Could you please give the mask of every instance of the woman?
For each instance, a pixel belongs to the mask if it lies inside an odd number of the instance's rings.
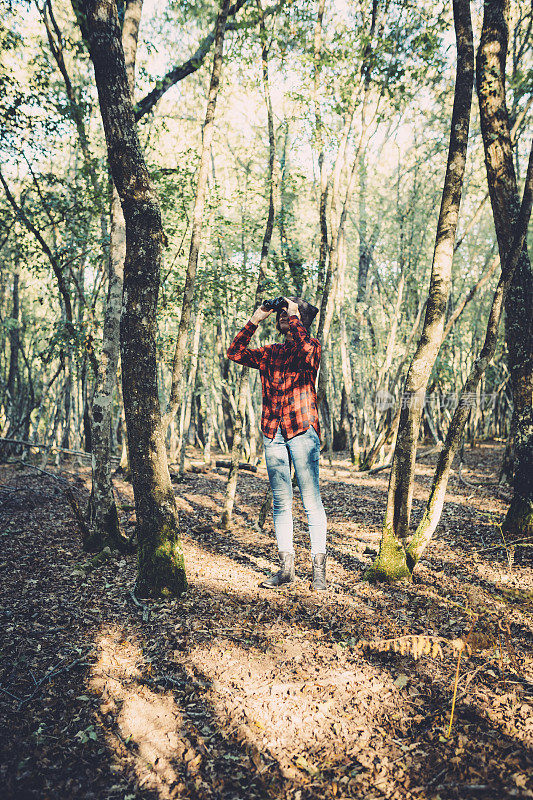
[[[320,360],[321,347],[318,340],[310,336],[309,329],[318,309],[300,298],[285,298],[286,306],[276,312],[276,328],[285,338],[284,344],[273,344],[255,349],[247,347],[256,328],[274,312],[260,306],[231,343],[227,355],[233,361],[260,370],[263,396],[263,404],[261,424],[268,475],[273,494],[273,516],[280,561],[280,570],[260,585],[270,589],[293,582],[295,576],[294,569],[291,464],[293,464],[309,526],[313,572],[312,589],[326,590],[326,517],[319,490],[319,459],[320,445],[318,411],[315,383]]]

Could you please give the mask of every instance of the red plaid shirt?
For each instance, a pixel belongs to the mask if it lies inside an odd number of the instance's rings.
[[[300,433],[304,432],[312,425],[320,435],[315,383],[320,360],[321,346],[318,340],[311,337],[297,316],[293,315],[289,319],[289,329],[294,341],[281,344],[273,344],[254,349],[247,348],[250,340],[257,327],[249,320],[242,330],[236,335],[227,352],[228,358],[245,366],[259,369],[262,385],[263,403],[261,423],[261,429],[268,438],[273,439],[279,426],[285,438],[289,439]]]

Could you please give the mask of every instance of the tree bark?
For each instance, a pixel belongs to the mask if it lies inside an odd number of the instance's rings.
[[[155,338],[157,301],[159,287],[163,234],[159,201],[147,170],[137,134],[116,6],[106,0],[74,0],[74,6],[93,64],[112,177],[120,197],[126,225],[126,259],[124,269],[124,300],[120,331],[124,400],[137,520],[138,564],[137,593],[142,597],[179,596],[187,587],[183,555],[178,533],[178,516],[167,464],[161,421],[157,381]]]
[[[514,168],[510,126],[506,100],[505,73],[509,28],[508,24],[509,0],[485,0],[482,33],[477,55],[477,88],[488,185],[501,262],[506,262],[520,206],[516,177]],[[533,274],[525,241],[506,300],[505,331],[513,397],[513,418],[512,422],[514,458],[513,497],[502,528],[511,537],[533,536]]]
[[[178,474],[180,478],[184,476],[186,446],[191,417],[192,404],[195,394],[196,376],[197,372],[201,330],[202,326],[203,312],[201,308],[197,311],[194,327],[191,356],[188,379],[188,387],[184,395],[182,406],[183,414],[180,420],[180,425],[177,454],[178,468]]]
[[[130,549],[129,541],[121,532],[111,479],[110,446],[112,401],[116,380],[120,346],[120,321],[122,305],[124,262],[126,255],[126,235],[124,218],[118,193],[113,183],[110,210],[110,235],[108,269],[108,290],[104,322],[102,348],[93,399],[91,419],[92,467],[92,489],[88,512],[91,535],[84,540],[85,550],[96,552],[106,546],[124,551]],[[125,5],[122,29],[122,38],[129,89],[132,98],[134,92],[136,51],[142,8],[142,0],[128,0]]]
[[[474,57],[469,0],[454,0],[453,5],[457,52],[456,82],[447,165],[436,237],[426,314],[422,333],[405,382],[396,443],[390,477],[386,512],[378,558],[365,574],[368,580],[393,580],[409,578],[411,574],[406,561],[405,548],[409,532],[409,522],[412,500],[417,442],[425,393],[430,374],[441,344],[451,275],[455,238],[461,198],[467,148],[473,85]]]

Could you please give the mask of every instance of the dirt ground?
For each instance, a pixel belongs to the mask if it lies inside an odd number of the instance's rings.
[[[344,458],[322,466],[321,480],[329,527],[328,592],[311,593],[308,539],[302,506],[296,501],[297,584],[278,593],[257,587],[261,579],[275,568],[276,554],[271,518],[262,533],[254,527],[267,484],[266,471],[240,474],[233,530],[225,534],[217,528],[227,472],[189,473],[176,487],[190,590],[178,601],[148,603],[150,614],[132,601],[136,556],[113,556],[91,570],[80,546],[81,535],[58,480],[18,463],[0,465],[0,581],[2,636],[0,655],[0,798],[108,800],[291,798],[295,800],[354,797],[370,800],[463,800],[467,798],[533,798],[532,550],[504,548],[499,527],[510,495],[493,483],[502,453],[498,445],[486,444],[465,451],[464,483],[453,473],[441,522],[411,585],[367,585],[361,575],[377,550],[389,471],[366,477],[352,472]],[[82,505],[88,500],[90,470],[71,462],[47,470],[67,478]],[[431,479],[434,456],[419,461],[414,499],[414,522],[420,516]],[[125,530],[133,531],[134,512],[131,485],[115,481]],[[452,735],[446,736],[452,702],[459,639],[465,639],[474,621],[469,650],[462,653]],[[404,654],[367,647],[361,643],[404,636]],[[435,652],[414,658],[415,646]]]

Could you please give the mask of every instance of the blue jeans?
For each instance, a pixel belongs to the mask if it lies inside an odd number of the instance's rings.
[[[317,554],[326,552],[326,516],[320,495],[319,482],[319,467],[320,439],[312,425],[308,430],[289,439],[284,437],[279,426],[273,441],[263,435],[267,471],[273,494],[273,517],[278,548],[280,552],[294,553],[293,534],[292,499],[293,495],[290,469],[291,461],[294,465],[295,472],[308,522],[312,557]]]

